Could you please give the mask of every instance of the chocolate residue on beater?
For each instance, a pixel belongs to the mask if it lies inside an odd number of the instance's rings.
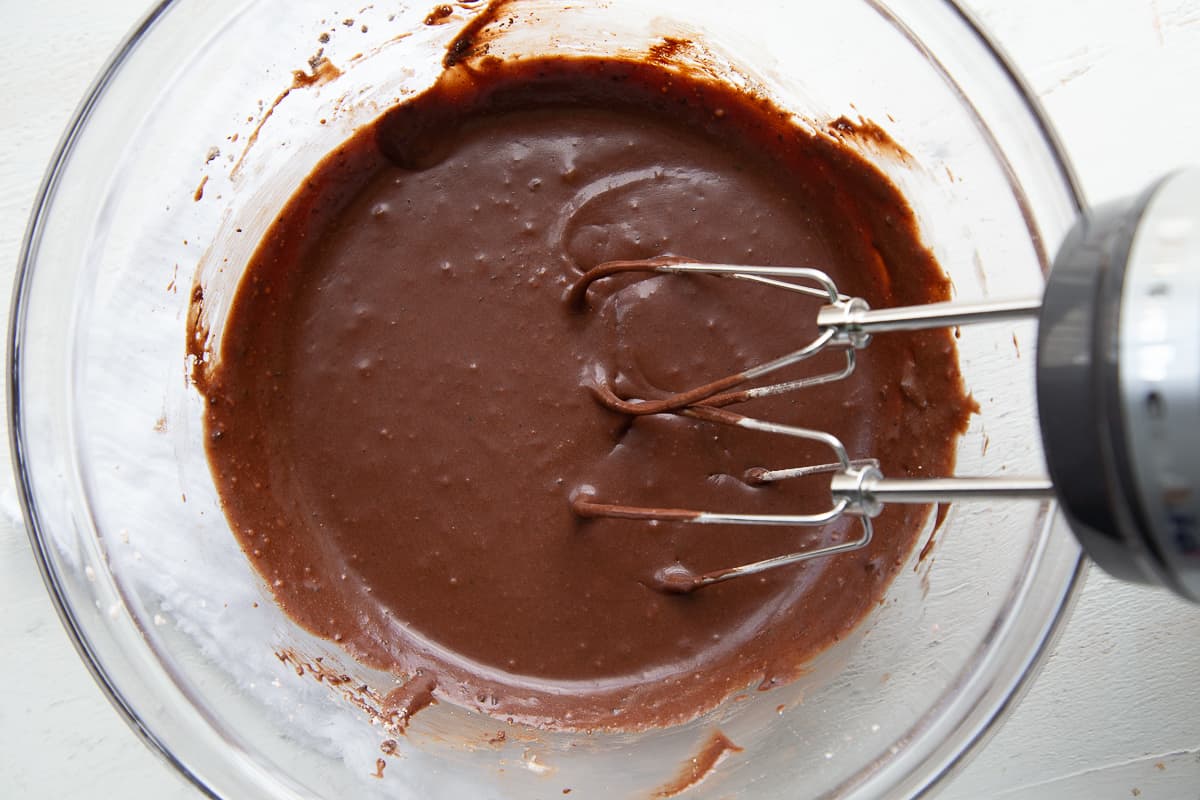
[[[919,237],[912,211],[891,183],[851,148],[795,126],[787,114],[762,99],[654,64],[561,58],[454,67],[431,90],[393,109],[325,159],[276,219],[244,273],[213,358],[197,367],[207,404],[208,455],[226,515],[245,551],[287,614],[366,664],[402,675],[438,676],[418,694],[545,728],[634,730],[686,721],[750,685],[769,686],[795,678],[810,658],[847,634],[874,606],[908,555],[928,509],[893,505],[877,521],[875,541],[863,550],[676,595],[654,589],[656,573],[678,563],[699,574],[855,535],[850,519],[819,529],[762,529],[579,519],[571,511],[571,493],[584,492],[622,503],[765,513],[819,511],[829,503],[827,479],[752,486],[741,479],[748,469],[814,463],[826,455],[809,444],[673,415],[627,418],[599,406],[590,387],[603,381],[624,397],[658,397],[764,361],[813,338],[813,303],[764,287],[706,276],[615,277],[590,290],[586,310],[569,309],[563,295],[584,269],[605,261],[675,255],[716,262],[822,266],[843,289],[879,307],[947,299],[950,286]],[[889,476],[947,475],[969,411],[950,334],[934,331],[878,338],[849,381],[737,406],[747,414],[832,431],[855,455],[876,455]]]

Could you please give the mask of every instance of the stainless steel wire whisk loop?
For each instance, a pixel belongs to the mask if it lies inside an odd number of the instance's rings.
[[[873,310],[863,298],[842,294],[827,273],[812,267],[758,266],[700,263],[671,258],[606,262],[586,272],[569,290],[566,301],[574,308],[583,308],[589,287],[598,280],[626,273],[709,274],[762,284],[827,301],[816,313],[817,335],[804,346],[764,363],[662,399],[630,401],[616,396],[607,386],[596,387],[599,400],[614,410],[635,416],[673,411],[697,404],[720,406],[765,396],[781,394],[849,377],[856,364],[855,351],[867,347],[873,334],[928,329],[1036,316],[1041,306],[1040,298],[963,303],[953,301]],[[842,369],[785,382],[735,391],[726,391],[801,362],[833,347],[843,350],[846,360]]]
[[[753,574],[805,560],[856,550],[869,544],[874,534],[870,514],[863,514],[852,490],[834,499],[829,510],[807,514],[748,514],[699,511],[685,509],[638,507],[603,503],[586,494],[578,494],[571,500],[575,513],[584,518],[613,518],[710,524],[734,524],[764,526],[819,526],[829,524],[848,513],[857,516],[861,524],[861,536],[847,541],[700,575],[686,574],[678,570],[668,575],[667,587],[676,590],[688,590],[731,578]],[[711,407],[692,407],[681,412],[688,416],[757,431],[812,441],[826,446],[832,451],[834,462],[778,471],[752,470],[742,478],[749,483],[765,483],[777,480],[831,473],[861,485],[866,480],[882,477],[874,459],[851,459],[843,443],[835,436],[826,432],[750,418],[722,409]]]
[[[838,326],[830,325],[802,347],[749,369],[658,400],[629,401],[619,397],[606,386],[595,387],[598,399],[612,410],[636,416],[676,411],[691,405],[722,406],[762,397],[777,395],[843,379],[853,372],[855,365],[855,347],[843,348],[845,360],[842,369],[780,383],[732,391],[736,387],[809,359],[837,342]],[[757,283],[824,300],[833,308],[865,307],[865,301],[841,294],[830,277],[821,270],[806,267],[746,266],[692,262],[673,258],[659,258],[646,260],[606,262],[586,272],[569,290],[567,300],[569,306],[579,309],[584,308],[589,287],[598,280],[626,273],[709,274]]]

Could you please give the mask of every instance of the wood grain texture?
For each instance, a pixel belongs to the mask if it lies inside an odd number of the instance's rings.
[[[1163,594],[1130,587],[1093,573],[1066,630],[1041,674],[1006,724],[973,760],[945,785],[941,796],[951,800],[986,797],[1068,800],[1097,798],[1200,799],[1200,694],[1190,676],[1200,663],[1200,610]],[[1141,189],[1150,179],[1179,164],[1200,161],[1200,104],[1190,83],[1200,71],[1200,7],[1186,0],[1112,0],[1103,4],[1078,0],[969,0],[968,4],[1006,48],[1043,99],[1094,202]],[[23,655],[0,660],[0,786],[4,797],[132,796],[167,800],[200,796],[142,745],[101,694],[78,659],[45,594],[23,531],[12,523],[16,496],[7,472],[0,482],[0,638]],[[51,0],[30,5],[4,0],[7,75],[0,87],[0,287],[10,286],[25,224],[41,176],[70,114],[112,49],[145,10],[147,0]]]

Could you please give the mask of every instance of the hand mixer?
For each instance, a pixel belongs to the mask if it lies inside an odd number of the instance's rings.
[[[598,400],[613,410],[632,415],[669,413],[814,441],[830,448],[831,462],[793,468],[752,470],[742,479],[754,484],[829,473],[831,504],[826,512],[799,515],[736,514],[686,509],[623,506],[580,494],[571,503],[578,516],[715,524],[819,526],[849,514],[861,522],[861,535],[851,540],[698,575],[679,564],[659,571],[661,589],[681,592],[807,560],[858,550],[871,542],[872,520],[887,503],[935,503],[980,498],[1055,498],[1085,552],[1110,573],[1127,580],[1165,586],[1189,600],[1200,601],[1200,269],[1200,168],[1173,173],[1138,197],[1109,203],[1077,222],[1057,254],[1042,297],[966,304],[955,301],[872,310],[863,299],[842,295],[827,274],[812,268],[706,264],[666,258],[601,264],[584,274],[572,288],[567,301],[582,306],[590,285],[609,276],[631,272],[711,274],[759,283],[825,300],[816,317],[819,333],[813,341],[779,358],[696,388],[654,400],[622,400],[607,386],[597,387]],[[1038,320],[1036,393],[1048,477],[960,477],[901,479],[884,477],[873,459],[851,459],[844,445],[830,433],[742,416],[725,408],[735,403],[839,380],[853,372],[857,354],[876,334],[1032,317]],[[775,384],[744,386],[829,349],[841,349],[846,361],[839,370]]]

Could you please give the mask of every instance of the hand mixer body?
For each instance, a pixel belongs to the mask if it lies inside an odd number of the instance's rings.
[[[1194,602],[1200,599],[1200,339],[1200,168],[1174,173],[1138,197],[1109,203],[1079,221],[1060,249],[1045,290],[1038,334],[1037,397],[1046,462],[1063,512],[1085,550],[1105,570],[1122,579],[1165,586]]]

